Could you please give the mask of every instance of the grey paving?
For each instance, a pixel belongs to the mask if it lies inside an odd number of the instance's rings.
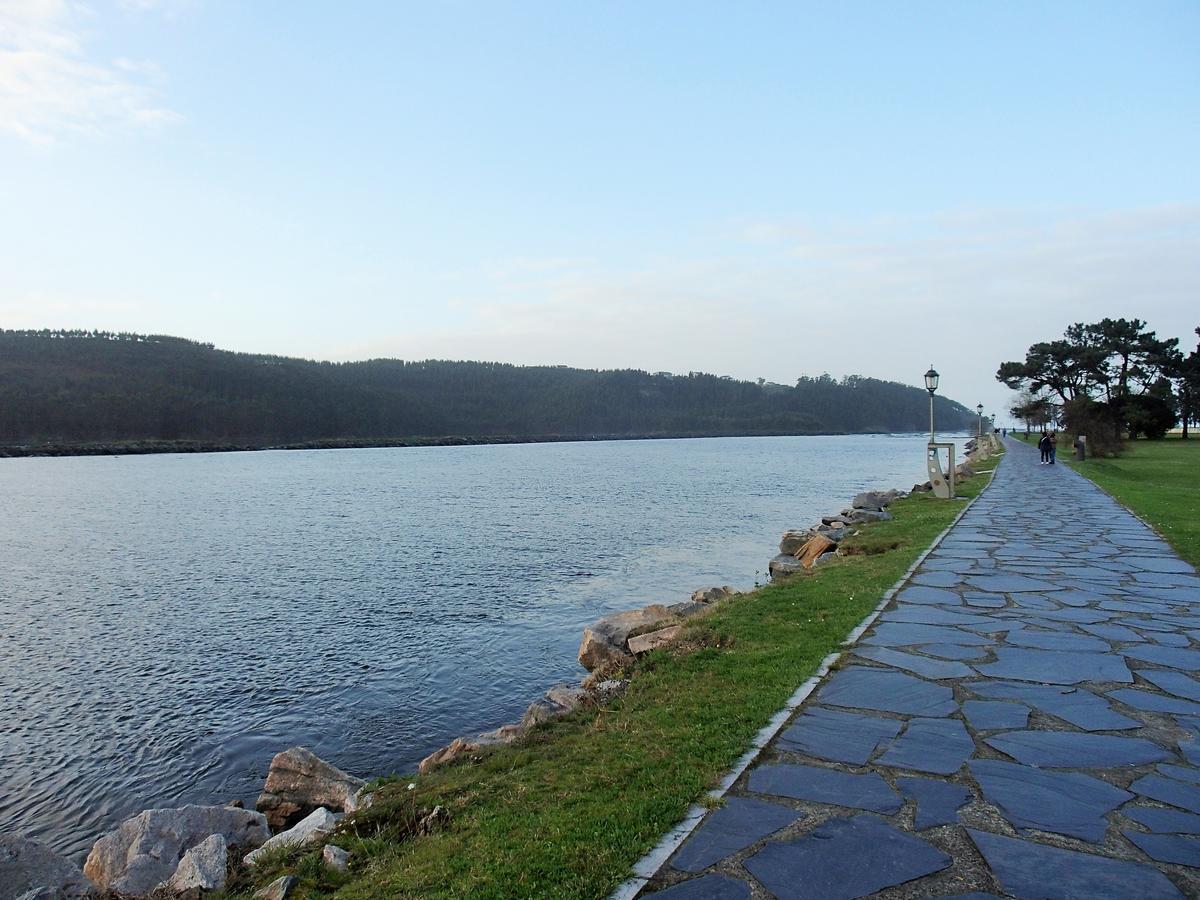
[[[748,900],[753,895],[749,883],[718,873],[714,873],[688,880],[651,895],[662,900]]]
[[[1095,486],[1064,466],[1039,466],[1031,448],[1009,440],[1009,451],[990,488],[976,501],[744,776],[736,782],[724,807],[712,813],[662,870],[661,880],[681,897],[778,897],[934,896],[1103,898],[1200,896],[1200,578],[1166,543]],[[681,870],[704,875],[680,884]]]

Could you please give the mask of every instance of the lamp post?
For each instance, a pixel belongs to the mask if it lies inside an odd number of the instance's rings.
[[[931,365],[930,369],[925,374],[925,385],[930,397],[930,444],[935,443],[934,412],[934,395],[937,389],[939,380],[939,374]]]
[[[979,417],[978,422],[977,437],[982,437],[982,415],[983,405],[978,403],[977,408],[977,412]]]

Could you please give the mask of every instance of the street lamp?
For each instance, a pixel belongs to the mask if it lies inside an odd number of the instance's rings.
[[[934,395],[937,389],[939,380],[939,374],[931,365],[930,369],[925,374],[925,385],[930,397],[930,442],[932,445],[935,441],[934,416]]]
[[[978,421],[978,425],[977,436],[980,437],[982,436],[982,415],[983,405],[978,403],[977,408],[977,412],[979,417]]]

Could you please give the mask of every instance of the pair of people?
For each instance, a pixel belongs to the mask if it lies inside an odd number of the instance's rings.
[[[1057,437],[1055,432],[1046,432],[1044,431],[1038,443],[1038,447],[1041,454],[1041,464],[1055,464],[1056,460]]]

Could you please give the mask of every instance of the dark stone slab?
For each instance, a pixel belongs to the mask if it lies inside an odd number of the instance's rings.
[[[751,896],[751,888],[747,883],[719,873],[715,873],[685,881],[656,893],[644,895],[662,900],[748,900]]]
[[[1188,563],[1178,558],[1157,556],[1150,557],[1128,556],[1121,561],[1127,565],[1132,566],[1151,572],[1194,575],[1195,569]]]
[[[896,782],[902,794],[914,800],[917,805],[914,827],[919,831],[932,827],[957,823],[957,810],[970,801],[970,792],[965,786],[948,782],[924,778],[908,776],[897,778]]]
[[[1062,768],[1083,769],[1141,765],[1170,758],[1172,754],[1156,744],[1143,738],[1124,737],[1076,732],[1027,730],[1010,732],[985,739],[987,744],[1027,765],[1045,768]]]
[[[883,614],[880,618],[880,622],[899,622],[928,625],[944,625],[953,626],[986,624],[992,620],[986,617],[949,610],[937,606],[907,605]]]
[[[1104,595],[1088,591],[1083,591],[1071,589],[1056,592],[1049,597],[1056,602],[1070,606],[1085,607],[1105,599]],[[1102,578],[1111,578],[1112,574],[1101,569],[1096,569]]]
[[[906,730],[878,760],[879,764],[918,771],[947,775],[954,774],[975,751],[974,743],[961,722],[956,719],[913,719]]]
[[[1186,635],[1178,632],[1153,632],[1149,636],[1152,641],[1160,645],[1172,647],[1185,648],[1190,647],[1190,641]]]
[[[1017,703],[1002,701],[990,701],[968,700],[963,705],[963,713],[973,728],[977,730],[1010,729],[1020,729],[1027,725],[1030,711],[1027,707]]]
[[[893,739],[900,731],[904,723],[895,720],[825,709],[820,707],[811,707],[792,724],[780,737],[777,746],[782,749],[855,765],[864,765],[874,753],[879,743]]]
[[[1014,605],[1020,609],[1045,610],[1050,610],[1059,609],[1058,605],[1054,603],[1043,595],[1036,593],[1027,593],[1018,595],[1013,598]]]
[[[1107,654],[1030,649],[1019,647],[1000,647],[995,650],[997,662],[989,664],[975,664],[976,670],[989,677],[1017,679],[1044,684],[1075,684],[1086,681],[1131,683],[1134,678],[1120,657]],[[1163,651],[1170,648],[1155,648]]]
[[[1137,670],[1136,674],[1162,690],[1183,698],[1195,701],[1200,701],[1200,682],[1178,671],[1145,669]]]
[[[1136,794],[1196,813],[1200,813],[1200,787],[1184,783],[1155,774],[1148,774],[1130,784],[1130,790]]]
[[[749,790],[760,793],[883,813],[889,815],[899,810],[902,805],[900,798],[877,773],[857,775],[814,766],[785,764],[770,764],[758,767],[751,772],[748,784]]]
[[[967,764],[979,785],[986,800],[996,805],[1014,825],[1067,835],[1093,842],[1102,841],[1106,829],[1105,814],[1132,798],[1131,794],[1094,777],[1072,772],[1047,772],[1033,767],[987,759],[976,759]]]
[[[790,842],[772,843],[746,861],[745,866],[756,879],[780,900],[837,900],[857,898],[937,872],[949,866],[952,858],[924,841],[870,816],[861,815],[851,818],[831,819],[806,836]]]
[[[996,593],[1039,592],[1056,590],[1057,586],[1042,580],[1022,575],[1002,574],[975,576],[968,579],[970,586],[985,592]]]
[[[946,659],[957,660],[971,660],[983,658],[987,653],[986,649],[979,647],[969,647],[953,644],[929,644],[917,646],[919,650],[924,653]]]
[[[1018,897],[1041,898],[1048,900],[1100,900],[1104,898],[1178,898],[1182,896],[1170,881],[1154,867],[1142,863],[1105,857],[1052,847],[1023,840],[967,829],[969,835],[998,879],[1005,893]]]
[[[1108,624],[1080,624],[1080,628],[1089,633],[1107,640],[1127,642],[1144,642],[1147,638],[1127,627],[1116,624],[1106,623]]]
[[[680,871],[699,872],[730,855],[793,823],[800,817],[800,813],[791,808],[753,798],[732,796],[727,798],[724,806],[711,813],[698,830],[690,836],[673,858],[672,866]]]
[[[970,677],[974,672],[961,662],[938,660],[884,647],[872,647],[868,645],[855,647],[854,653],[858,656],[893,667],[909,671],[926,678],[938,679]]]
[[[1066,622],[1081,624],[1094,624],[1104,622],[1113,618],[1113,614],[1095,609],[1069,607],[1065,608],[1040,611],[1039,615],[1043,618],[1053,621]]]
[[[1196,785],[1200,785],[1200,768],[1193,766],[1189,766],[1170,764],[1161,764],[1156,768],[1159,773],[1168,777]]]
[[[962,601],[958,594],[947,589],[920,585],[906,587],[895,596],[900,603],[934,604],[961,605]]]
[[[960,576],[953,572],[935,571],[924,571],[915,575],[912,579],[913,584],[935,587],[947,588],[952,587],[960,582]]]
[[[967,646],[990,646],[993,642],[991,638],[950,627],[893,622],[877,624],[869,636],[863,639],[860,643],[897,647],[928,643],[954,643]]]
[[[1153,807],[1127,807],[1120,810],[1126,817],[1156,833],[1174,833],[1200,835],[1200,816],[1172,809]]]
[[[1109,643],[1099,638],[1065,631],[1038,631],[1023,629],[1008,636],[1008,643],[1021,646],[1042,649],[1105,653],[1112,651]]]
[[[1154,860],[1165,863],[1177,864],[1194,867],[1200,867],[1200,839],[1171,834],[1146,834],[1124,830],[1123,835]]]
[[[853,666],[836,672],[819,693],[818,700],[824,704],[862,709],[871,709],[907,715],[934,716],[948,716],[957,709],[951,689],[945,686],[930,683],[896,671]]]
[[[1200,670],[1200,650],[1190,650],[1154,645],[1126,647],[1119,652],[1129,658],[1192,672]]]
[[[1147,691],[1134,689],[1119,689],[1108,693],[1109,697],[1136,709],[1155,712],[1190,715],[1200,715],[1200,704],[1194,702]]]
[[[1007,682],[978,682],[967,685],[976,695],[1004,700],[1019,700],[1086,731],[1120,731],[1124,728],[1141,728],[1141,722],[1120,713],[1110,707],[1107,701],[1081,688],[1060,688],[1050,685]]]
[[[1002,608],[1006,606],[1006,600],[1003,595],[972,592],[967,592],[962,596],[968,606],[983,608]]]

